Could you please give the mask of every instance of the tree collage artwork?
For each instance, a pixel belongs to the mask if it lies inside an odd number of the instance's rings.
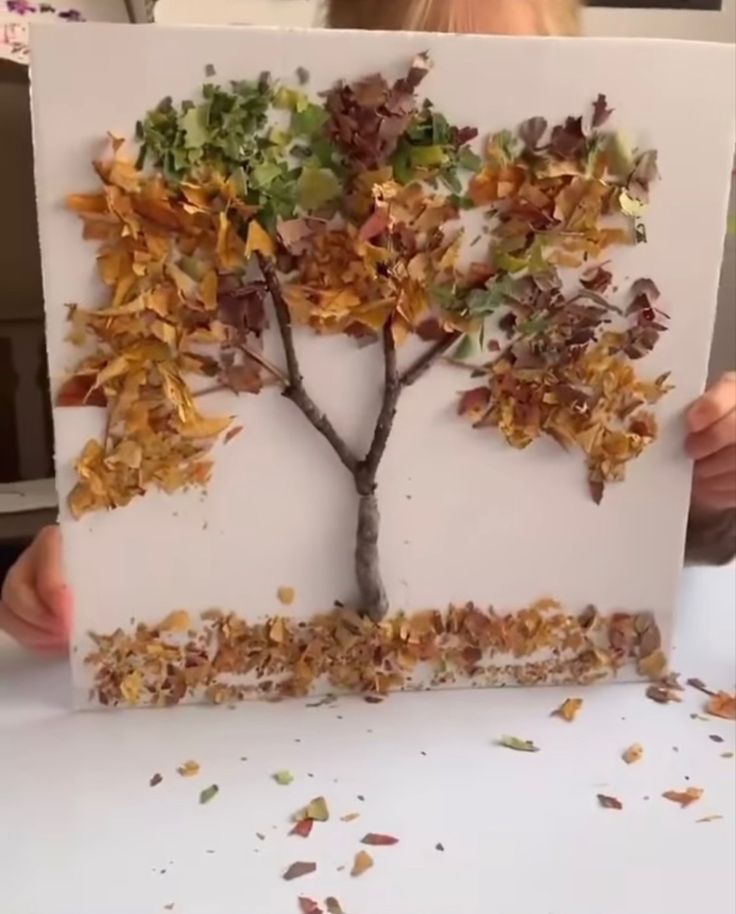
[[[667,655],[654,614],[636,607],[600,613],[594,606],[569,611],[550,596],[508,615],[470,603],[400,611],[382,574],[382,465],[408,390],[420,386],[440,364],[455,371],[457,397],[446,405],[473,434],[522,452],[545,438],[579,468],[579,497],[604,507],[614,487],[625,486],[628,467],[658,439],[657,405],[671,390],[669,375],[647,371],[648,357],[668,329],[670,317],[655,276],[618,276],[610,252],[647,243],[646,209],[659,181],[657,150],[637,147],[614,128],[616,99],[593,90],[588,107],[554,123],[539,114],[485,137],[473,124],[455,123],[422,92],[434,58],[420,52],[397,77],[373,73],[314,93],[309,71],[298,67],[291,82],[247,70],[241,82],[219,81],[216,66],[202,64],[204,85],[187,100],[154,99],[129,138],[110,134],[108,154],[94,162],[98,188],[68,188],[67,207],[78,215],[107,293],[102,306],[68,305],[69,339],[81,348],[76,365],[54,393],[59,409],[104,408],[105,434],[88,440],[79,454],[67,508],[78,523],[96,512],[119,512],[158,489],[172,498],[217,479],[219,448],[246,450],[259,428],[209,407],[224,392],[239,400],[280,395],[289,403],[292,423],[307,423],[322,440],[323,458],[351,479],[355,508],[354,589],[306,621],[288,618],[294,587],[277,589],[284,614],[247,618],[248,606],[160,610],[161,622],[93,632],[85,662],[93,676],[93,700],[104,705],[168,705],[191,699],[222,703],[248,697],[302,696],[319,689],[377,692],[431,685],[596,681],[627,665],[654,680],[666,674]],[[383,378],[367,450],[356,451],[313,390],[299,353],[304,334],[347,337],[355,350],[380,353]],[[276,341],[278,358],[263,344]]]

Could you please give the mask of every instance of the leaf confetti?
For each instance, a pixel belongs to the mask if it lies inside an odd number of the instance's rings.
[[[601,794],[597,795],[600,806],[605,809],[616,810],[623,810],[623,803],[618,799],[614,797]]]
[[[533,753],[539,752],[541,750],[532,741],[520,739],[512,736],[504,736],[497,742],[501,746],[518,752]]]
[[[388,835],[369,833],[362,838],[361,843],[370,846],[391,846],[398,843],[399,839]]]
[[[373,858],[366,851],[359,851],[355,856],[353,866],[351,872],[351,876],[356,877],[363,875],[368,870],[374,866]]]
[[[689,787],[683,791],[669,790],[662,794],[663,798],[680,805],[684,809],[701,799],[705,790],[699,788]]]
[[[582,708],[583,704],[583,700],[578,698],[571,698],[565,700],[561,706],[553,714],[568,722],[574,721]]]
[[[218,785],[214,784],[201,791],[199,798],[199,803],[202,805],[209,803],[219,793],[219,789]]]

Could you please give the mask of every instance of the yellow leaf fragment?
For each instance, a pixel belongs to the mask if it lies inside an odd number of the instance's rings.
[[[183,777],[193,777],[200,773],[201,767],[199,763],[192,760],[188,760],[178,767],[177,770],[178,774]]]
[[[192,622],[190,614],[184,610],[176,610],[168,615],[159,626],[160,630],[165,632],[184,633],[192,628]]]
[[[636,743],[627,748],[622,754],[622,758],[625,763],[629,765],[639,762],[643,758],[644,750],[640,744]]]
[[[294,603],[296,596],[296,590],[292,587],[286,586],[278,587],[277,594],[278,600],[285,606],[289,606]]]
[[[562,705],[553,714],[568,722],[574,721],[582,708],[583,704],[583,700],[578,698],[571,698],[564,701]]]
[[[365,851],[360,850],[355,856],[353,866],[351,872],[351,876],[356,877],[360,876],[374,866],[373,858]]]

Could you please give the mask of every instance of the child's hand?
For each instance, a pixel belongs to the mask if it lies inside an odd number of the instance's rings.
[[[26,647],[44,651],[61,651],[67,647],[72,611],[72,595],[64,581],[61,560],[61,546],[60,531],[55,525],[42,530],[31,545],[21,556],[7,574],[2,590],[0,602],[0,628]]]
[[[693,405],[687,416],[688,431],[687,448],[689,454],[695,461],[692,507],[695,513],[700,515],[713,514],[736,508],[736,371],[726,374]]]

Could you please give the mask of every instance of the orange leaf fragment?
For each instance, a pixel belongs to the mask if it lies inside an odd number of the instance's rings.
[[[243,426],[235,426],[227,432],[224,438],[224,443],[226,444],[230,442],[234,438],[244,430]]]
[[[736,720],[736,693],[734,695],[721,691],[711,697],[706,706],[707,713],[725,719]]]
[[[578,698],[571,698],[564,701],[562,705],[554,712],[554,716],[557,716],[568,722],[574,721],[582,708],[583,704],[583,700]]]
[[[183,777],[192,777],[197,775],[200,771],[201,767],[199,763],[192,760],[190,760],[185,762],[177,768],[178,774]]]
[[[373,859],[366,851],[360,851],[355,856],[353,867],[351,871],[351,876],[356,877],[360,876],[375,865]]]
[[[632,745],[626,749],[622,755],[622,759],[626,764],[630,765],[640,761],[643,757],[644,751],[643,747],[638,743]]]
[[[662,794],[663,798],[675,803],[679,804],[682,808],[686,808],[696,802],[702,797],[704,790],[700,788],[691,787],[683,791],[670,790]]]
[[[306,838],[310,835],[314,825],[314,820],[305,818],[298,821],[289,834]]]
[[[159,630],[163,632],[184,633],[188,631],[191,627],[191,618],[189,613],[184,610],[175,610],[168,615],[159,626]]]

